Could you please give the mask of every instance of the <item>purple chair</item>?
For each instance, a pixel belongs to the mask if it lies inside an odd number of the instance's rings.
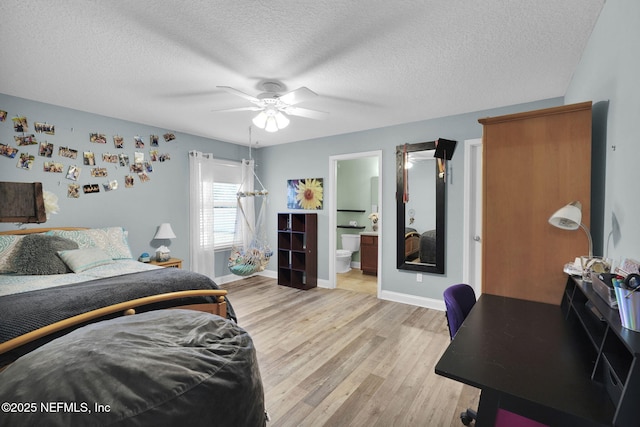
[[[476,298],[475,293],[472,287],[466,284],[457,284],[449,287],[444,291],[443,296],[445,304],[447,322],[451,339],[453,340],[458,330],[476,302]],[[467,427],[471,422],[477,418],[477,412],[471,409],[468,409],[460,414],[461,421]]]
[[[457,284],[449,287],[444,291],[443,296],[446,308],[446,316],[451,339],[453,339],[465,319],[473,307],[476,301],[475,293],[472,287],[466,284]]]

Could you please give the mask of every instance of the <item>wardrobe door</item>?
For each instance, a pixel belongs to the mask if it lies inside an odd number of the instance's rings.
[[[483,182],[482,291],[486,293],[560,305],[566,278],[562,268],[578,256],[588,254],[588,238],[582,230],[566,231],[553,227],[548,222],[549,217],[560,208],[573,201],[580,201],[582,205],[582,221],[588,228],[590,219],[591,144],[591,101],[578,104],[478,120],[483,126]]]

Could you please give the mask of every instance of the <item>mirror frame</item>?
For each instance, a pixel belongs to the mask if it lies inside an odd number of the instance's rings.
[[[405,203],[403,202],[404,180],[404,174],[405,166],[404,157],[405,148],[407,153],[419,151],[436,150],[437,141],[430,142],[425,142],[400,145],[396,147],[396,168],[397,186],[396,190],[397,212],[397,268],[403,270],[418,271],[437,274],[445,274],[445,233],[446,221],[445,202],[446,192],[445,175],[440,176],[438,168],[438,161],[434,157],[435,163],[434,169],[436,190],[435,204],[436,206],[436,264],[409,263],[405,260],[405,236],[406,220]],[[416,197],[417,190],[413,190],[413,197]],[[420,188],[413,183],[413,188]]]

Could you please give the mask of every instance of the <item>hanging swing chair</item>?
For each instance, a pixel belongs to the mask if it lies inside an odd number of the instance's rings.
[[[266,212],[268,191],[264,188],[256,175],[247,173],[243,178],[242,184],[237,194],[237,213],[234,240],[228,262],[228,266],[232,274],[240,276],[248,276],[263,271],[266,267],[273,253],[266,239]],[[256,191],[245,189],[253,187],[245,184],[254,177],[263,189]],[[255,211],[259,211],[256,219]],[[257,210],[257,203],[261,203]]]

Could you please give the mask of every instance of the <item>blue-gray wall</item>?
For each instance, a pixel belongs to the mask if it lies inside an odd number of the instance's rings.
[[[259,177],[270,193],[267,220],[268,239],[275,248],[276,236],[276,213],[286,211],[286,187],[288,178],[325,178],[325,192],[328,190],[329,156],[382,149],[382,209],[384,217],[380,230],[385,242],[382,251],[382,291],[418,298],[415,303],[424,304],[421,298],[441,300],[442,291],[449,285],[462,280],[463,160],[463,140],[481,137],[482,131],[478,118],[562,105],[562,98],[553,99],[348,134],[263,148],[253,151]],[[42,169],[44,158],[38,156],[38,145],[18,147],[36,156],[33,170],[25,171],[16,167],[17,160],[0,156],[0,181],[43,182],[44,189],[59,195],[60,213],[51,217],[44,226],[77,226],[96,227],[120,225],[129,230],[132,250],[136,256],[143,252],[153,252],[155,248],[152,239],[158,224],[170,221],[177,236],[171,243],[172,254],[185,260],[188,267],[188,152],[192,150],[211,152],[218,158],[236,160],[248,157],[248,147],[177,133],[176,140],[167,144],[161,137],[159,151],[171,155],[171,160],[163,163],[155,162],[150,182],[142,183],[137,180],[134,188],[124,188],[124,177],[128,170],[101,162],[102,153],[127,153],[132,160],[135,150],[132,137],[139,135],[147,142],[144,151],[147,159],[149,134],[163,135],[167,130],[0,94],[0,108],[10,113],[7,121],[0,123],[0,142],[14,146],[14,131],[10,118],[20,114],[26,116],[32,129],[34,120],[56,125],[56,135],[36,134],[37,139],[54,143],[53,160],[62,162],[66,168],[71,164],[81,164],[81,158],[74,162],[56,155],[60,145],[83,151],[94,151],[99,166],[107,166],[108,178],[91,178],[89,167],[84,166],[78,184],[99,183],[113,179],[118,179],[120,188],[109,193],[83,194],[77,199],[66,198],[67,186],[71,181],[62,174],[45,173]],[[452,161],[448,163],[452,173],[447,185],[447,275],[425,275],[423,283],[416,283],[415,273],[396,270],[395,257],[396,222],[395,213],[395,147],[400,144],[434,140],[441,137],[461,142]],[[325,206],[319,213],[318,275],[320,280],[330,284],[328,258],[333,252],[328,245],[328,210]],[[217,278],[229,274],[226,264],[227,253],[217,253],[215,274]],[[107,145],[88,142],[91,132],[105,133],[108,140]],[[125,137],[125,149],[114,149],[112,138],[116,134]],[[274,259],[268,266],[268,273],[276,274],[276,263]],[[14,224],[0,224],[0,230],[15,229]]]
[[[592,189],[600,203],[592,208],[592,232],[594,236],[594,249],[596,241],[602,242],[601,253],[606,254],[618,263],[622,258],[640,259],[640,199],[638,173],[640,169],[640,132],[638,126],[640,116],[640,2],[633,0],[608,0],[605,4],[565,96],[566,104],[590,99],[594,102],[593,153],[594,161]]]
[[[268,147],[261,149],[261,159],[264,166],[261,179],[270,192],[270,213],[268,217],[268,238],[272,243],[276,238],[276,213],[286,211],[286,180],[294,178],[325,178],[325,191],[328,191],[329,157],[344,154],[382,150],[382,218],[380,231],[384,240],[382,251],[382,290],[393,299],[427,305],[433,300],[442,301],[442,293],[448,285],[462,281],[462,253],[464,158],[464,140],[482,137],[482,127],[477,120],[483,117],[494,116],[562,105],[562,99],[556,98],[537,102],[471,113],[342,135]],[[416,283],[416,273],[396,270],[396,202],[395,147],[399,144],[431,141],[440,137],[460,141],[453,159],[448,164],[452,174],[447,184],[447,222],[446,275],[424,274],[422,283]],[[333,253],[329,245],[329,212],[327,208],[318,211],[318,275],[320,280],[332,282],[333,278],[329,278],[329,257]],[[267,267],[275,272],[275,262]],[[325,200],[329,200],[329,195],[325,193]]]
[[[216,158],[235,160],[248,159],[249,152],[247,147],[184,134],[176,133],[176,140],[166,143],[161,136],[171,129],[162,129],[0,94],[0,109],[8,112],[7,120],[0,123],[0,143],[16,147],[14,136],[23,134],[14,132],[11,117],[24,116],[28,118],[29,134],[33,133],[39,141],[45,141],[54,144],[54,153],[50,159],[38,155],[38,145],[21,146],[16,148],[36,156],[31,170],[23,170],[16,167],[18,160],[0,156],[0,181],[29,182],[42,182],[44,189],[58,195],[60,212],[41,225],[33,224],[28,227],[76,226],[95,227],[122,226],[129,231],[130,245],[135,257],[144,252],[154,253],[157,242],[151,242],[159,223],[170,222],[177,238],[172,240],[170,247],[172,255],[185,260],[185,267],[189,266],[188,220],[189,216],[188,199],[189,192],[188,151],[195,150],[213,153]],[[145,159],[149,159],[149,138],[151,134],[160,135],[159,154],[169,153],[170,161],[152,163],[154,171],[149,174],[151,181],[142,184],[136,176],[134,188],[124,188],[124,176],[130,172],[125,168],[103,162],[102,153],[128,154],[132,163],[135,151],[145,152]],[[119,188],[107,193],[101,188],[99,194],[83,194],[77,199],[67,198],[67,186],[74,181],[66,179],[67,167],[76,164],[83,168],[77,184],[99,184],[114,179],[118,180]],[[90,174],[90,167],[82,165],[82,151],[93,151],[96,157],[96,165],[108,168],[107,178],[93,178]],[[47,173],[43,171],[43,163],[46,159],[64,164],[64,173]],[[216,275],[228,275],[226,264],[227,253],[216,254]],[[55,135],[33,132],[34,121],[55,125]],[[78,159],[72,160],[58,156],[58,148],[62,146],[78,150]],[[95,132],[107,134],[107,144],[89,143],[89,134]],[[124,149],[115,149],[112,135],[123,135],[125,143]],[[146,144],[143,150],[134,149],[133,137],[140,135]],[[0,230],[16,229],[14,224],[0,223]]]

